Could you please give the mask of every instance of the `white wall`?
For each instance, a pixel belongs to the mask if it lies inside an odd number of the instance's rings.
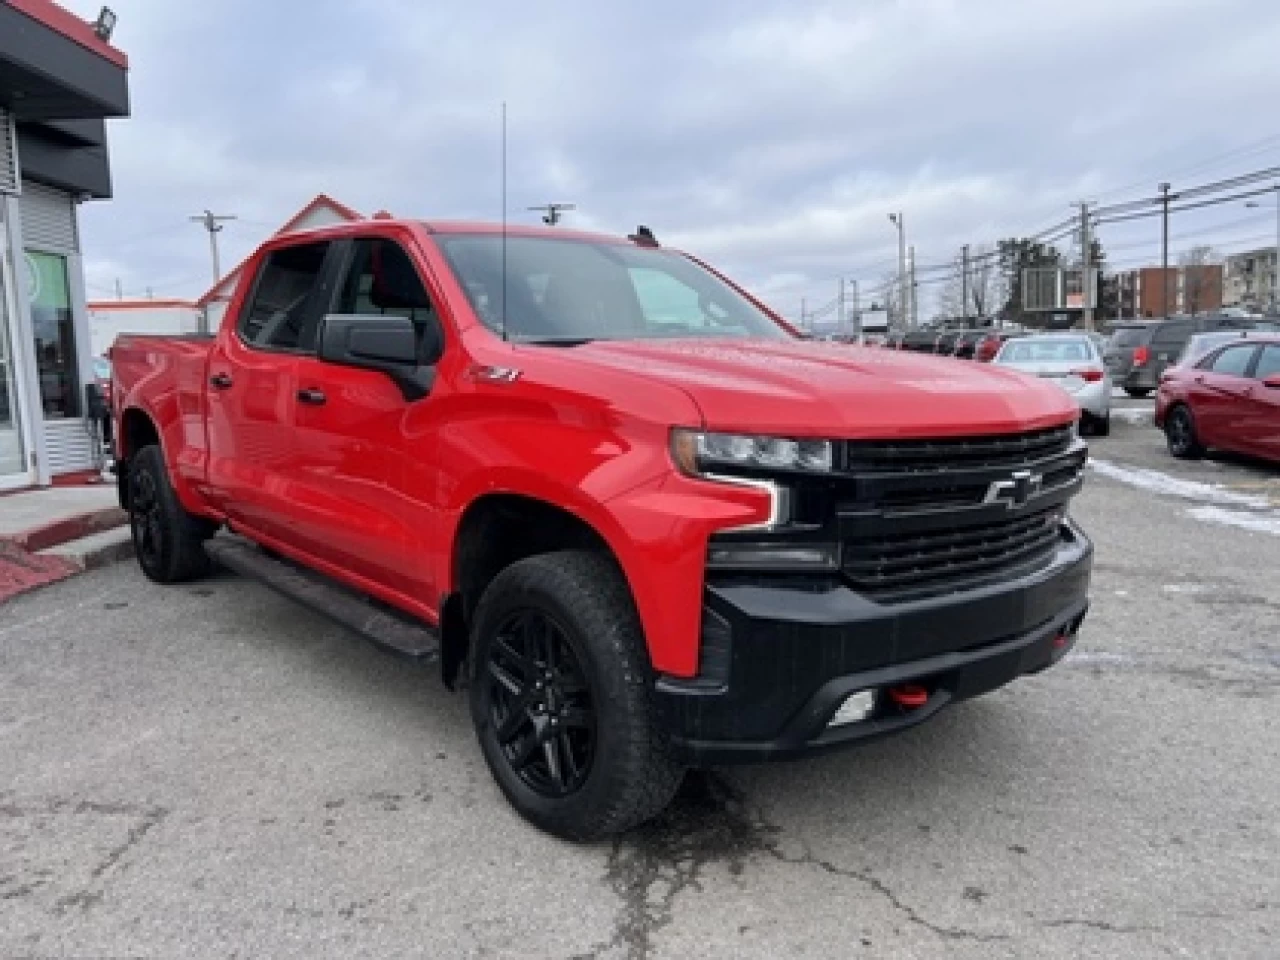
[[[119,334],[136,334],[172,335],[198,333],[198,312],[193,305],[177,306],[168,304],[154,307],[144,306],[115,307],[110,305],[90,305],[88,311],[91,348],[93,357],[103,356]]]

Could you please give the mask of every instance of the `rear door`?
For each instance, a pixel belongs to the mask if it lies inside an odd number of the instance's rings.
[[[234,327],[225,327],[210,352],[205,388],[209,453],[207,494],[241,530],[256,538],[292,542],[295,529],[292,520],[297,493],[291,461],[298,451],[294,439],[294,417],[298,359],[312,348],[319,317],[322,278],[331,246],[327,241],[279,247],[260,258],[250,292],[240,306]]]
[[[1247,375],[1257,350],[1256,345],[1247,343],[1227,346],[1206,360],[1198,371],[1192,375],[1188,398],[1190,402],[1201,440],[1208,445],[1236,450],[1243,450],[1248,405],[1246,393],[1252,389],[1253,382]]]
[[[1280,387],[1269,386],[1264,382],[1269,378],[1280,376],[1280,344],[1271,343],[1262,346],[1255,363],[1252,375],[1253,384],[1249,399],[1246,428],[1246,441],[1251,452],[1269,459],[1280,461]]]

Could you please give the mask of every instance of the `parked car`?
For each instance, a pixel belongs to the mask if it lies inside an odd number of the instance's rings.
[[[1171,455],[1180,458],[1195,458],[1209,448],[1234,451],[1280,462],[1280,333],[1255,333],[1219,345],[1193,363],[1173,366],[1164,373],[1156,395],[1155,424],[1164,430]]]
[[[197,578],[213,560],[322,611],[355,632],[420,658],[438,658],[446,687],[465,681],[480,751],[501,790],[524,818],[555,835],[580,840],[616,834],[658,814],[673,796],[687,767],[799,757],[908,729],[958,701],[1052,666],[1070,651],[1087,609],[1092,547],[1067,510],[1082,484],[1087,447],[1075,434],[1076,405],[1059,390],[1008,371],[909,355],[877,356],[798,339],[776,314],[692,257],[662,247],[643,229],[628,240],[550,228],[374,219],[275,236],[249,258],[215,338],[120,336],[113,350],[120,491],[142,573],[162,584]]]
[[[975,358],[977,346],[988,334],[987,330],[978,329],[964,331],[956,338],[952,350],[952,355],[958,358],[971,360]]]
[[[1010,341],[1003,346],[994,362],[999,365],[1007,366],[1049,381],[1059,386],[1074,398],[1080,409],[1083,427],[1091,428],[1096,435],[1107,436],[1110,432],[1110,413],[1112,384],[1094,338],[1084,333],[1054,333],[1029,336]]]
[[[1175,366],[1193,366],[1201,359],[1217,347],[1246,338],[1250,335],[1250,331],[1242,330],[1227,330],[1196,334],[1190,338],[1176,361]]]
[[[981,362],[992,362],[998,354],[1002,346],[1011,339],[1027,335],[1019,331],[996,330],[986,332],[975,349],[975,359]]]
[[[941,333],[934,330],[914,330],[906,333],[903,337],[900,349],[913,352],[936,354],[938,350]]]
[[[1193,317],[1181,317],[1143,325],[1116,327],[1105,353],[1106,366],[1113,380],[1131,396],[1137,398],[1146,396],[1156,389],[1163,371],[1175,363],[1193,334],[1207,331],[1251,329],[1253,325],[1250,320],[1230,315],[1213,314]]]

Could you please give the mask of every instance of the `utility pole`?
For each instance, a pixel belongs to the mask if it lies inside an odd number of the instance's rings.
[[[1094,331],[1093,298],[1093,289],[1091,281],[1091,244],[1089,214],[1089,205],[1086,200],[1079,203],[1081,215],[1082,278],[1081,282],[1082,300],[1082,320],[1083,330]]]
[[[859,287],[857,279],[852,281],[852,306],[854,331],[856,339],[860,345],[863,341],[863,329],[859,295]]]
[[[116,300],[123,300],[123,294],[121,280],[117,277],[115,281]]]
[[[845,331],[845,279],[841,277],[838,284],[837,313],[836,333],[841,336]]]
[[[1168,270],[1168,225],[1170,194],[1171,183],[1163,182],[1158,185],[1162,195],[1161,202],[1163,207],[1162,248],[1162,296],[1165,318],[1170,315],[1169,279]]]
[[[966,244],[962,246],[962,326],[967,328],[969,284],[969,245]]]
[[[202,215],[188,217],[191,221],[201,224],[209,234],[213,279],[215,285],[221,278],[219,251],[217,241],[217,234],[223,230],[222,222],[238,219],[233,215],[216,215],[206,208]]]
[[[916,329],[918,325],[918,305],[916,271],[916,259],[913,245],[909,249],[910,279],[910,300],[911,310],[910,317],[911,329]]]
[[[801,330],[806,330],[806,298],[802,297],[801,301],[800,318],[800,326]]]
[[[905,228],[905,220],[902,212],[888,214],[889,220],[897,227],[899,244],[899,299],[900,325],[904,332],[907,328],[907,278]]]
[[[550,203],[538,206],[532,206],[528,208],[530,211],[541,212],[544,214],[543,221],[547,226],[555,226],[560,222],[562,212],[576,210],[576,205],[572,203]]]

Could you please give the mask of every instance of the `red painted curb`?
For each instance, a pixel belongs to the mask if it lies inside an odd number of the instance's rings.
[[[75,563],[60,557],[28,553],[12,541],[0,540],[0,604],[19,594],[69,577],[81,571]]]
[[[127,514],[117,506],[59,520],[21,532],[5,539],[27,552],[34,553],[100,532],[122,526],[127,522]]]

